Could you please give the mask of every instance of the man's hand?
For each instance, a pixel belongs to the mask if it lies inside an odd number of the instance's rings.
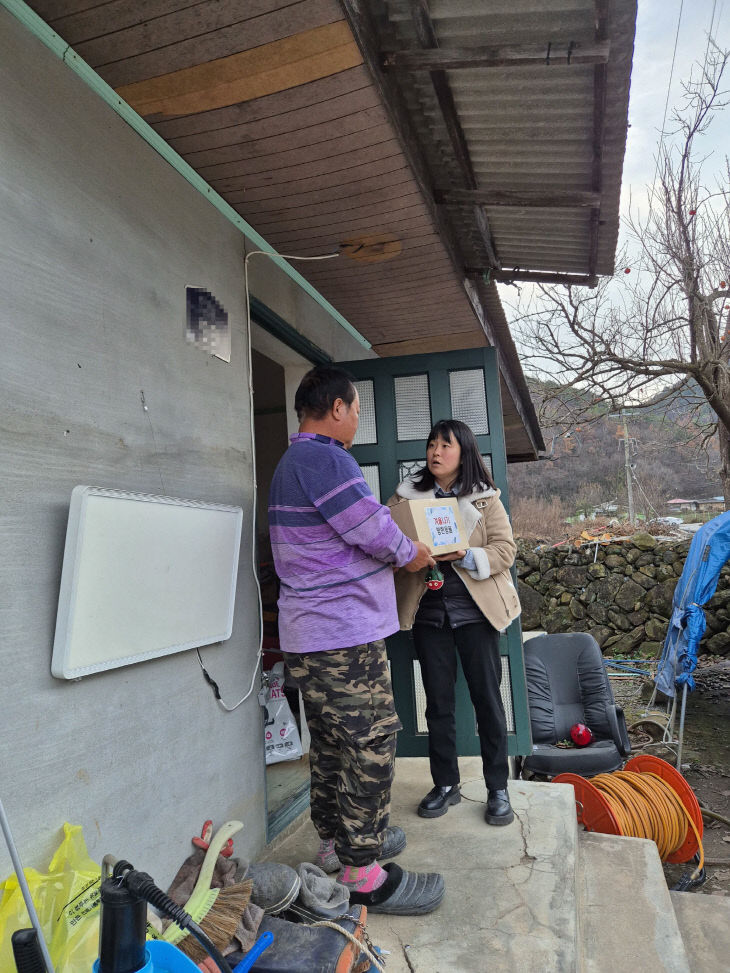
[[[416,553],[414,558],[404,566],[406,571],[413,572],[418,571],[426,567],[433,566],[435,562],[427,546],[421,542],[415,541]]]
[[[443,562],[459,560],[465,556],[466,551],[457,551],[451,553],[440,555],[435,557],[436,562]]]

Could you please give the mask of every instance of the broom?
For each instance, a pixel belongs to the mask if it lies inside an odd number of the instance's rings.
[[[244,827],[240,821],[230,821],[223,825],[211,840],[196,884],[184,908],[219,950],[224,949],[231,941],[241,921],[242,915],[250,900],[253,884],[250,880],[222,888],[210,888],[218,855],[231,837]],[[207,954],[198,942],[173,922],[162,935],[162,939],[176,945],[195,962],[200,962]]]

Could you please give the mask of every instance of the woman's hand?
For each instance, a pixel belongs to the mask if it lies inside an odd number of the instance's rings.
[[[442,562],[459,560],[465,556],[466,551],[464,550],[441,555],[435,557],[436,562]]]

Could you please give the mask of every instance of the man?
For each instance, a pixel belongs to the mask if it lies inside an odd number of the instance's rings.
[[[388,823],[397,731],[402,727],[395,711],[383,638],[399,629],[392,570],[401,567],[414,572],[434,562],[426,546],[406,538],[371,492],[356,461],[349,454],[359,424],[359,397],[349,374],[334,366],[317,366],[305,375],[294,397],[300,427],[274,473],[270,494],[269,521],[274,561],[281,584],[279,603],[280,640],[289,674],[302,693],[311,740],[311,816],[321,840],[316,862],[329,871],[339,870],[338,880],[350,889],[350,902],[366,904],[371,911],[395,914],[424,914],[437,907],[445,888],[441,875],[406,872],[393,863],[381,868],[377,859],[393,857],[405,848],[405,834]]]

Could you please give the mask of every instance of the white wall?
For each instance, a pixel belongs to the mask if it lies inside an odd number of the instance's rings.
[[[251,567],[252,474],[241,234],[4,9],[0,9],[0,395],[0,663],[1,677],[0,792],[25,864],[45,867],[65,820],[82,824],[91,855],[98,860],[108,852],[128,859],[166,885],[206,819],[241,818],[247,827],[236,840],[236,854],[254,855],[265,842],[264,774],[259,707],[254,696],[232,714],[223,713],[203,679],[193,651],[69,682],[52,679],[50,665],[69,496],[75,484],[90,484],[242,505],[245,519],[233,636],[226,645],[203,648],[202,653],[226,700],[237,701],[248,688],[255,660],[258,623]],[[364,351],[270,261],[259,262],[252,291],[337,358],[362,357]],[[231,365],[208,357],[184,341],[185,286],[206,286],[226,307],[233,330]],[[0,878],[10,871],[10,860],[0,846]]]

